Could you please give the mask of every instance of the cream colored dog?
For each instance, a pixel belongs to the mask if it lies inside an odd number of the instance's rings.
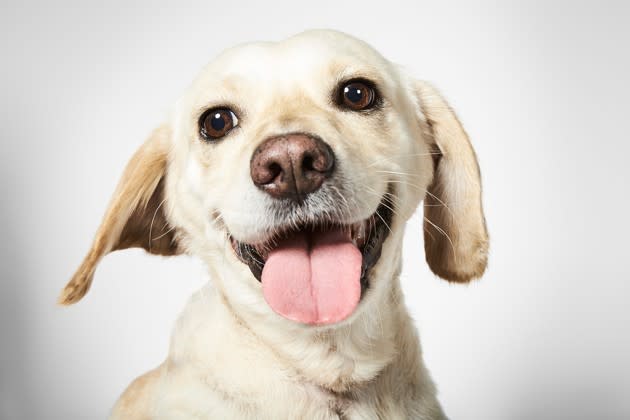
[[[424,198],[426,260],[434,273],[448,281],[465,282],[482,274],[486,265],[488,241],[482,209],[480,177],[474,151],[452,109],[431,85],[415,80],[363,42],[339,32],[310,31],[277,43],[248,44],[226,51],[206,67],[176,105],[172,118],[150,136],[130,161],[85,261],[59,297],[62,304],[76,303],[88,290],[100,258],[112,251],[136,246],[158,255],[194,254],[206,262],[212,282],[193,296],[174,328],[168,360],[132,383],[113,408],[113,419],[445,419],[423,361],[416,331],[405,306],[399,280],[404,225]]]

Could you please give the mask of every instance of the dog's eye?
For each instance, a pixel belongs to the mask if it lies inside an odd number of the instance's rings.
[[[210,141],[218,139],[225,136],[228,132],[238,125],[238,119],[234,113],[229,108],[214,108],[205,112],[200,119],[200,133],[203,138]]]
[[[355,111],[365,110],[370,108],[375,104],[376,96],[375,90],[367,81],[357,80],[344,83],[341,87],[339,102],[340,105]]]

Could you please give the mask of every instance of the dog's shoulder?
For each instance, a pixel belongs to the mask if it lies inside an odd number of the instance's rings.
[[[151,401],[160,379],[165,374],[165,365],[163,364],[142,375],[134,380],[126,389],[121,396],[112,410],[111,419],[145,420],[151,418]]]

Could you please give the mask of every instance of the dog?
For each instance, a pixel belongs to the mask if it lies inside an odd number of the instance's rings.
[[[129,161],[87,256],[60,296],[60,304],[74,304],[88,292],[98,262],[109,252],[137,246],[157,255],[192,254],[205,261],[212,281],[193,296],[176,323],[167,361],[133,381],[112,409],[112,419],[446,419],[436,396],[436,389],[423,362],[417,332],[404,303],[399,279],[404,224],[424,202],[424,238],[426,261],[437,277],[462,284],[482,275],[487,264],[488,238],[482,207],[480,172],[472,145],[451,107],[431,84],[413,78],[362,41],[337,31],[310,30],[279,42],[245,44],[225,51],[204,68],[175,106],[170,120],[155,130]]]

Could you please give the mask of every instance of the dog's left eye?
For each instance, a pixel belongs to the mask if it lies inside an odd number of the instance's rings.
[[[343,107],[355,111],[360,111],[369,109],[376,105],[377,95],[372,83],[365,80],[354,80],[341,84],[338,94],[338,104]]]
[[[238,125],[238,119],[233,111],[227,108],[214,108],[205,112],[201,117],[199,122],[200,128],[200,133],[203,138],[210,141],[224,137],[231,130]]]

